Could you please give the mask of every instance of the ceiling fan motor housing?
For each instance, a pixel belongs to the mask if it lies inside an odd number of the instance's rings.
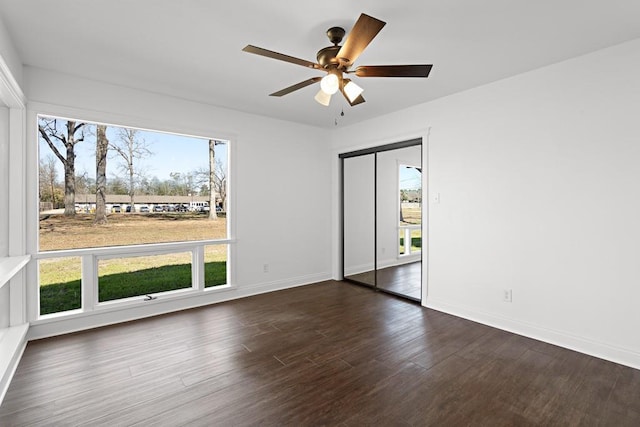
[[[317,52],[317,60],[320,65],[325,69],[338,66],[339,62],[336,56],[342,46],[334,46],[326,47]]]
[[[335,46],[326,47],[317,52],[317,62],[324,68],[335,68],[339,66],[339,61],[336,57],[341,47],[338,45],[342,40],[346,32],[343,27],[332,27],[327,30],[326,34],[330,41]]]

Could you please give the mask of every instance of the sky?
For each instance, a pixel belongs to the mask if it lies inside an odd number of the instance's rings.
[[[209,166],[208,149],[208,139],[151,131],[140,130],[137,137],[145,141],[152,155],[138,162],[149,179],[156,177],[161,181],[170,179],[170,173],[177,172],[184,174],[200,169],[208,170]],[[85,141],[79,143],[75,146],[76,162],[76,175],[86,173],[88,177],[95,178],[95,126],[92,126],[93,130],[91,135],[85,136]],[[107,179],[114,175],[123,175],[117,165],[123,161],[112,148],[108,154],[107,167]],[[44,140],[40,137],[39,149],[41,159],[54,154]],[[227,144],[218,144],[215,149],[216,157],[226,162],[227,158]],[[110,126],[107,129],[107,137],[110,142],[117,141],[116,127]],[[58,179],[62,181],[64,177],[64,170],[62,164],[58,159],[57,163]],[[62,154],[66,156],[66,152],[60,143],[59,148]]]
[[[422,183],[422,177],[421,173],[416,169],[412,167],[401,167],[400,170],[400,189],[410,190],[414,190],[421,189]]]

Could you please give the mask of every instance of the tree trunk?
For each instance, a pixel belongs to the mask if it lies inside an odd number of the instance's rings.
[[[55,187],[55,179],[52,172],[52,174],[50,174],[51,190],[52,209],[56,209]]]
[[[109,142],[106,136],[106,125],[97,125],[96,134],[96,207],[94,223],[98,225],[107,224],[106,199],[106,171],[108,147]]]
[[[209,208],[210,206],[209,215],[209,219],[214,220],[218,218],[217,214],[216,205],[216,200],[214,187],[215,187],[215,140],[209,140]]]
[[[65,207],[64,216],[75,216],[75,155],[74,150],[75,144],[84,140],[84,134],[81,134],[79,138],[76,138],[75,133],[84,127],[86,123],[79,123],[76,127],[76,122],[70,120],[66,122],[67,134],[65,135],[57,132],[55,125],[56,120],[53,120],[54,125],[53,129],[48,125],[39,124],[38,128],[40,134],[64,166],[65,174],[64,184],[65,188],[64,201]],[[66,150],[66,156],[63,156],[53,142],[51,137],[62,143]]]
[[[75,154],[74,150],[76,141],[75,140],[76,122],[69,120],[67,123],[67,137],[64,143],[66,150],[66,158],[64,162],[65,176],[65,188],[64,203],[65,205],[64,216],[75,216]]]
[[[75,216],[75,155],[73,151],[73,146],[67,148],[67,160],[64,165],[65,167],[65,188],[64,203],[65,207],[64,214],[66,216]]]
[[[132,210],[133,212],[134,201],[135,187],[134,189],[135,182],[135,178],[134,174],[133,163],[132,161],[133,157],[131,157],[131,159],[128,165],[129,173],[129,189],[130,205],[132,206]]]

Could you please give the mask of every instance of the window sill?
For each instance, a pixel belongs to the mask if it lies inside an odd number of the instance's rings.
[[[0,288],[10,281],[12,277],[16,274],[28,263],[30,259],[30,255],[26,255],[22,256],[6,257],[0,259]]]

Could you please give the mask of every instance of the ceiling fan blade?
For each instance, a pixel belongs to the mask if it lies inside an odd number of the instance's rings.
[[[356,68],[355,73],[358,77],[420,77],[424,78],[428,77],[432,67],[432,65],[384,65],[380,66],[360,66]]]
[[[315,77],[304,81],[288,87],[279,91],[269,94],[272,96],[280,97],[302,88],[308,86],[321,80],[321,77]]]
[[[323,69],[319,64],[287,55],[265,49],[251,45],[247,45],[246,47],[242,49],[243,51],[283,61],[299,65],[310,68],[319,69]]]
[[[362,65],[355,69],[356,76],[361,77],[429,77],[429,73],[434,65]]]
[[[378,33],[386,24],[386,23],[370,16],[365,14],[361,14],[352,29],[343,45],[336,56],[341,61],[345,63],[345,69],[355,62],[355,61]]]

